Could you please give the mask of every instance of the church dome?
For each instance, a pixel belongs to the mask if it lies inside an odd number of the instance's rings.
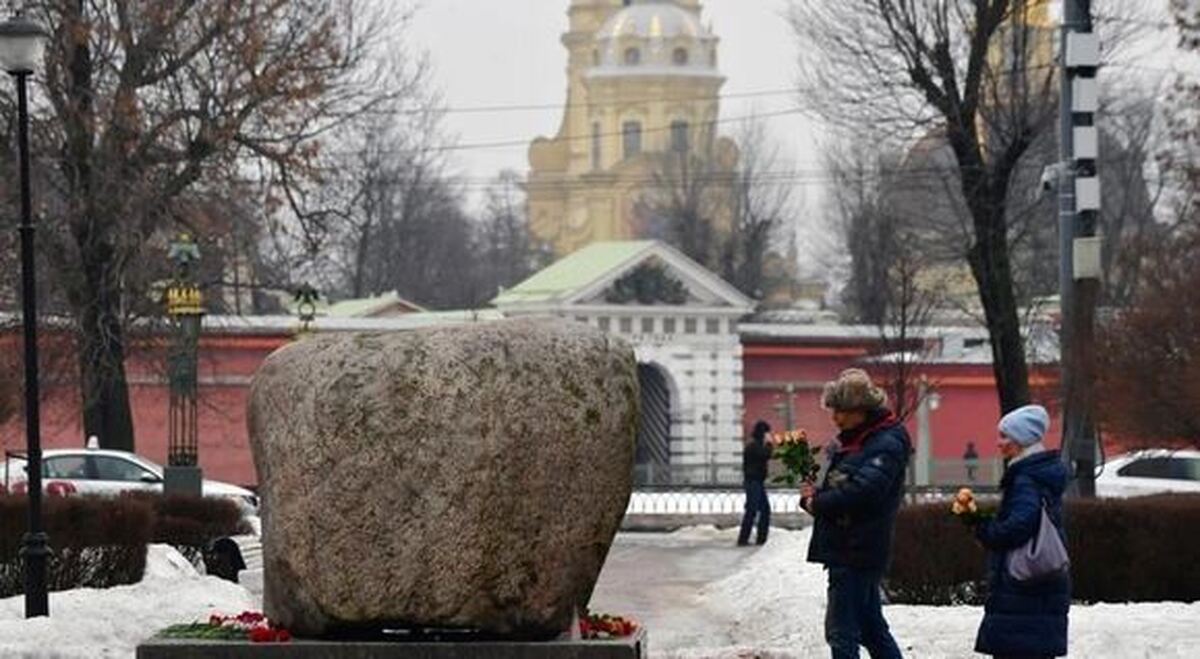
[[[593,73],[635,75],[642,73],[712,74],[716,69],[716,45],[718,40],[701,22],[697,11],[690,11],[669,0],[635,0],[635,2],[609,18],[595,34],[595,51]]]

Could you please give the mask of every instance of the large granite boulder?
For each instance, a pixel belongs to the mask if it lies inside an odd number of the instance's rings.
[[[639,399],[635,360],[631,348],[621,340],[578,324],[551,320],[510,320],[407,332],[318,335],[290,344],[269,357],[254,378],[249,403],[249,432],[263,500],[265,614],[302,636],[322,636],[384,627],[463,628],[523,638],[551,637],[569,626],[573,609],[588,601],[629,499]]]

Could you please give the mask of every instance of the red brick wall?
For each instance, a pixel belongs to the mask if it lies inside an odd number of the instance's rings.
[[[257,481],[248,445],[245,418],[249,379],[268,354],[290,340],[290,336],[205,336],[201,342],[199,431],[200,437],[200,462],[206,477],[248,486]],[[870,347],[860,341],[824,342],[748,343],[744,346],[745,422],[747,429],[761,417],[778,429],[784,426],[781,413],[771,407],[786,399],[777,386],[785,382],[799,383],[794,400],[794,421],[820,441],[836,433],[825,411],[819,407],[820,386],[867,355]],[[941,398],[939,409],[930,413],[934,459],[959,459],[968,441],[974,441],[982,459],[995,455],[995,426],[999,412],[990,365],[930,365],[921,370],[937,388]],[[143,349],[128,361],[137,452],[159,463],[166,462],[168,389],[162,374],[161,353]],[[51,390],[43,406],[43,443],[46,448],[82,445],[85,440],[79,423],[77,397],[73,383],[63,383]],[[0,439],[5,450],[24,450],[25,441],[21,415],[0,427]],[[1056,385],[1052,378],[1034,375],[1035,390],[1050,400]],[[1058,427],[1052,427],[1050,445],[1058,445]],[[915,423],[910,419],[909,428],[916,435]]]

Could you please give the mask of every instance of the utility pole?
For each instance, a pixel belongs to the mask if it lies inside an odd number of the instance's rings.
[[[1071,494],[1087,497],[1094,496],[1097,441],[1095,418],[1095,310],[1098,298],[1101,271],[1100,240],[1096,235],[1097,216],[1100,209],[1100,185],[1097,168],[1099,138],[1094,117],[1098,109],[1097,71],[1100,63],[1098,38],[1093,29],[1090,0],[1063,0],[1063,19],[1060,48],[1061,69],[1059,194],[1061,345],[1060,367],[1062,388],[1063,422],[1062,456],[1075,477],[1071,485]]]
[[[914,474],[915,484],[919,486],[927,486],[931,484],[932,477],[931,470],[932,452],[931,448],[932,436],[930,425],[930,417],[931,403],[928,379],[923,375],[918,382],[917,427],[917,443],[914,467]]]

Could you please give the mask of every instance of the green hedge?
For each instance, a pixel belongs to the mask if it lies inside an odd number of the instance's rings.
[[[154,514],[148,502],[125,498],[103,499],[88,497],[49,497],[43,500],[43,525],[49,539],[51,553],[47,565],[47,581],[49,590],[53,591],[84,587],[102,588],[138,582],[143,574]],[[24,592],[24,565],[19,553],[28,524],[27,498],[23,496],[0,496],[0,599]]]
[[[1200,601],[1200,572],[1189,559],[1200,544],[1200,495],[1164,495],[1126,499],[1068,500],[1066,512],[1068,547],[1072,560],[1073,598],[1082,602]],[[898,517],[892,565],[883,585],[891,602],[898,603],[946,605],[964,603],[981,603],[985,597],[985,553],[965,526],[950,514],[948,503],[905,506]]]
[[[217,497],[205,497],[201,498],[175,495],[162,495],[155,493],[134,493],[127,495],[148,501],[154,507],[155,521],[151,536],[151,542],[172,545],[195,565],[201,565],[204,550],[214,539],[227,536],[247,534],[252,532],[234,501]]]
[[[73,496],[43,498],[43,518],[51,549],[48,565],[48,583],[51,591],[85,587],[105,588],[139,581],[144,571],[147,543],[172,544],[195,563],[199,563],[204,549],[215,538],[249,532],[236,504],[225,499],[166,496],[150,493],[138,493],[112,497]],[[23,567],[19,552],[27,525],[27,497],[0,494],[0,599],[24,592]]]

